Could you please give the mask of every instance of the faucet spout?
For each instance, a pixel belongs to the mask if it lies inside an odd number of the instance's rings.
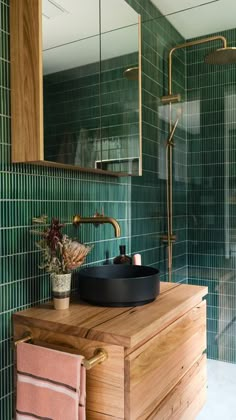
[[[120,237],[121,231],[120,226],[118,222],[115,218],[103,216],[104,215],[95,215],[92,217],[82,217],[79,215],[75,215],[73,218],[73,225],[79,226],[80,224],[85,223],[91,223],[96,225],[101,224],[109,223],[110,224],[114,227],[115,235],[115,237]]]

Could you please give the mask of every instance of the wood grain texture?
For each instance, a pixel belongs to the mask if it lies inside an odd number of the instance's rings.
[[[205,401],[205,357],[201,356],[206,346],[206,301],[202,302],[202,298],[207,292],[207,288],[187,285],[161,283],[161,293],[156,301],[143,307],[117,308],[96,307],[82,302],[74,301],[68,310],[56,311],[51,303],[14,314],[14,340],[18,339],[31,333],[34,344],[73,353],[83,354],[87,358],[92,357],[95,349],[104,348],[108,354],[108,360],[87,372],[87,420],[155,420],[194,420]]]
[[[28,326],[34,326],[52,331],[64,333],[86,338],[87,335],[91,328],[109,320],[113,317],[117,317],[131,308],[112,308],[98,307],[81,302],[75,303],[77,302],[71,303],[68,310],[60,311],[55,310],[52,302],[49,302],[38,307],[29,309],[25,311],[19,312],[13,315],[13,319],[18,320],[27,327]]]
[[[45,304],[39,307],[16,313],[13,318],[27,327],[33,326],[47,330],[58,332],[63,332],[71,335],[118,345],[132,349],[146,341],[173,322],[199,303],[207,292],[207,287],[161,283],[161,293],[155,301],[149,304],[140,307],[124,308],[107,308],[94,306],[80,302],[71,304],[68,310],[63,311],[63,315],[60,311],[55,311],[52,304]]]
[[[190,369],[178,383],[162,401],[147,419],[150,420],[195,420],[197,415],[203,406],[206,400],[206,388],[207,384],[206,363],[206,355],[203,355]]]
[[[28,330],[34,336],[34,344],[75,354],[81,354],[86,358],[92,358],[95,349],[103,347],[108,354],[108,360],[88,371],[87,372],[87,384],[86,388],[87,392],[86,405],[87,409],[92,412],[99,413],[102,420],[102,415],[112,416],[110,418],[124,418],[124,350],[122,347],[106,344],[72,336],[57,332],[32,327]],[[25,329],[24,325],[14,322],[14,338],[16,339],[24,335]]]
[[[88,410],[86,410],[86,420],[124,420],[124,418],[116,417],[105,415],[102,413],[92,411]]]
[[[146,419],[179,381],[199,358],[206,347],[206,302],[204,301],[199,306],[192,309],[186,314],[163,330],[156,336],[125,358],[125,417],[131,420]]]
[[[16,313],[13,317],[17,320],[19,317],[21,322],[26,326],[31,325],[51,330],[71,333],[75,332],[75,334],[81,337],[85,337],[89,330],[95,326],[102,324],[111,319],[115,318],[124,313],[127,312],[134,307],[124,307],[118,308],[104,307],[91,305],[81,301],[79,301],[77,297],[74,297],[71,302],[69,309],[63,312],[54,310],[52,302],[47,303],[40,306]],[[176,284],[161,283],[161,294],[165,293],[177,286]]]
[[[41,0],[11,0],[10,5],[10,30],[11,34],[10,39],[11,67],[11,110],[12,162],[26,162],[39,160],[43,160],[43,114],[42,57],[42,27]]]
[[[95,326],[88,332],[87,337],[94,340],[98,339],[102,341],[115,340],[116,344],[124,345],[125,347],[132,348],[152,337],[155,331],[156,334],[188,311],[194,306],[201,302],[202,298],[207,292],[207,287],[183,285],[179,285],[169,291],[159,295],[155,301],[149,304],[142,306],[133,308],[117,317],[112,319],[101,325]]]
[[[207,389],[203,388],[202,389],[196,397],[195,399],[185,412],[184,412],[180,418],[181,419],[175,418],[175,420],[196,420],[197,416],[200,412],[201,410],[204,406],[206,402],[206,390]]]

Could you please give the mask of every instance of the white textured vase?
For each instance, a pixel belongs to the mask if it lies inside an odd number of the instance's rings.
[[[52,292],[54,303],[54,308],[60,310],[69,308],[70,297],[71,285],[71,273],[67,274],[59,274],[51,273]]]

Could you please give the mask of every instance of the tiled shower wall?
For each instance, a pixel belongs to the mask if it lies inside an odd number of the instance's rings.
[[[221,43],[216,41],[192,48],[187,50],[187,95],[188,123],[187,130],[188,152],[188,176],[189,180],[188,193],[188,247],[189,283],[208,286],[209,292],[207,299],[208,303],[208,357],[230,362],[236,362],[236,287],[235,279],[236,257],[236,123],[235,113],[236,109],[236,66],[231,64],[226,66],[208,65],[204,63],[204,56],[211,50],[221,47]],[[236,46],[236,30],[229,30],[216,35],[222,35],[227,38],[229,46]]]
[[[101,264],[107,259],[111,261],[118,252],[119,244],[126,243],[128,253],[141,252],[143,259],[143,263],[160,268],[162,279],[165,274],[166,264],[166,256],[164,247],[160,242],[160,235],[165,229],[165,176],[158,153],[166,137],[166,122],[160,119],[157,111],[160,104],[159,97],[165,93],[166,85],[166,54],[168,49],[177,42],[181,41],[181,37],[165,19],[161,18],[156,22],[150,21],[143,25],[143,105],[142,109],[143,127],[143,176],[139,178],[117,178],[106,176],[19,164],[11,165],[10,99],[9,12],[10,0],[0,0],[0,195],[0,336],[0,419],[12,420],[13,372],[13,357],[11,347],[12,332],[11,317],[14,312],[47,300],[50,296],[49,278],[38,269],[39,256],[34,244],[35,238],[29,233],[32,217],[42,214],[59,217],[63,221],[70,221],[73,214],[79,213],[85,216],[94,214],[96,210],[100,211],[104,208],[105,213],[118,219],[121,226],[122,237],[118,240],[114,238],[113,228],[109,225],[100,226],[97,230],[94,226],[82,226],[78,232],[69,225],[65,228],[69,234],[80,236],[81,241],[96,245],[88,258],[88,264]],[[179,232],[179,237],[174,257],[175,279],[181,281],[186,279],[186,224],[184,224],[186,203],[186,183],[181,170],[175,180],[179,187],[176,191],[177,207],[175,217]],[[160,15],[148,0],[142,1],[129,0],[130,4],[146,19]],[[184,89],[184,58],[180,56],[176,60],[176,83],[181,91]],[[185,157],[181,156],[175,166],[183,169],[185,165]]]

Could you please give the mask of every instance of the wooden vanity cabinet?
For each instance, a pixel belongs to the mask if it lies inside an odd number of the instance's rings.
[[[107,420],[124,419],[128,420],[149,419],[165,420],[172,419],[194,420],[204,404],[206,397],[206,357],[203,353],[206,347],[206,302],[201,299],[208,293],[206,287],[165,283],[161,283],[161,293],[154,302],[140,307],[112,308],[98,307],[75,301],[71,304],[69,310],[55,311],[51,303],[14,314],[14,336],[15,340],[29,333],[32,335],[34,344],[74,353],[82,354],[87,358],[92,357],[95,349],[102,348],[107,351],[109,357],[106,361],[87,372],[87,420]]]

